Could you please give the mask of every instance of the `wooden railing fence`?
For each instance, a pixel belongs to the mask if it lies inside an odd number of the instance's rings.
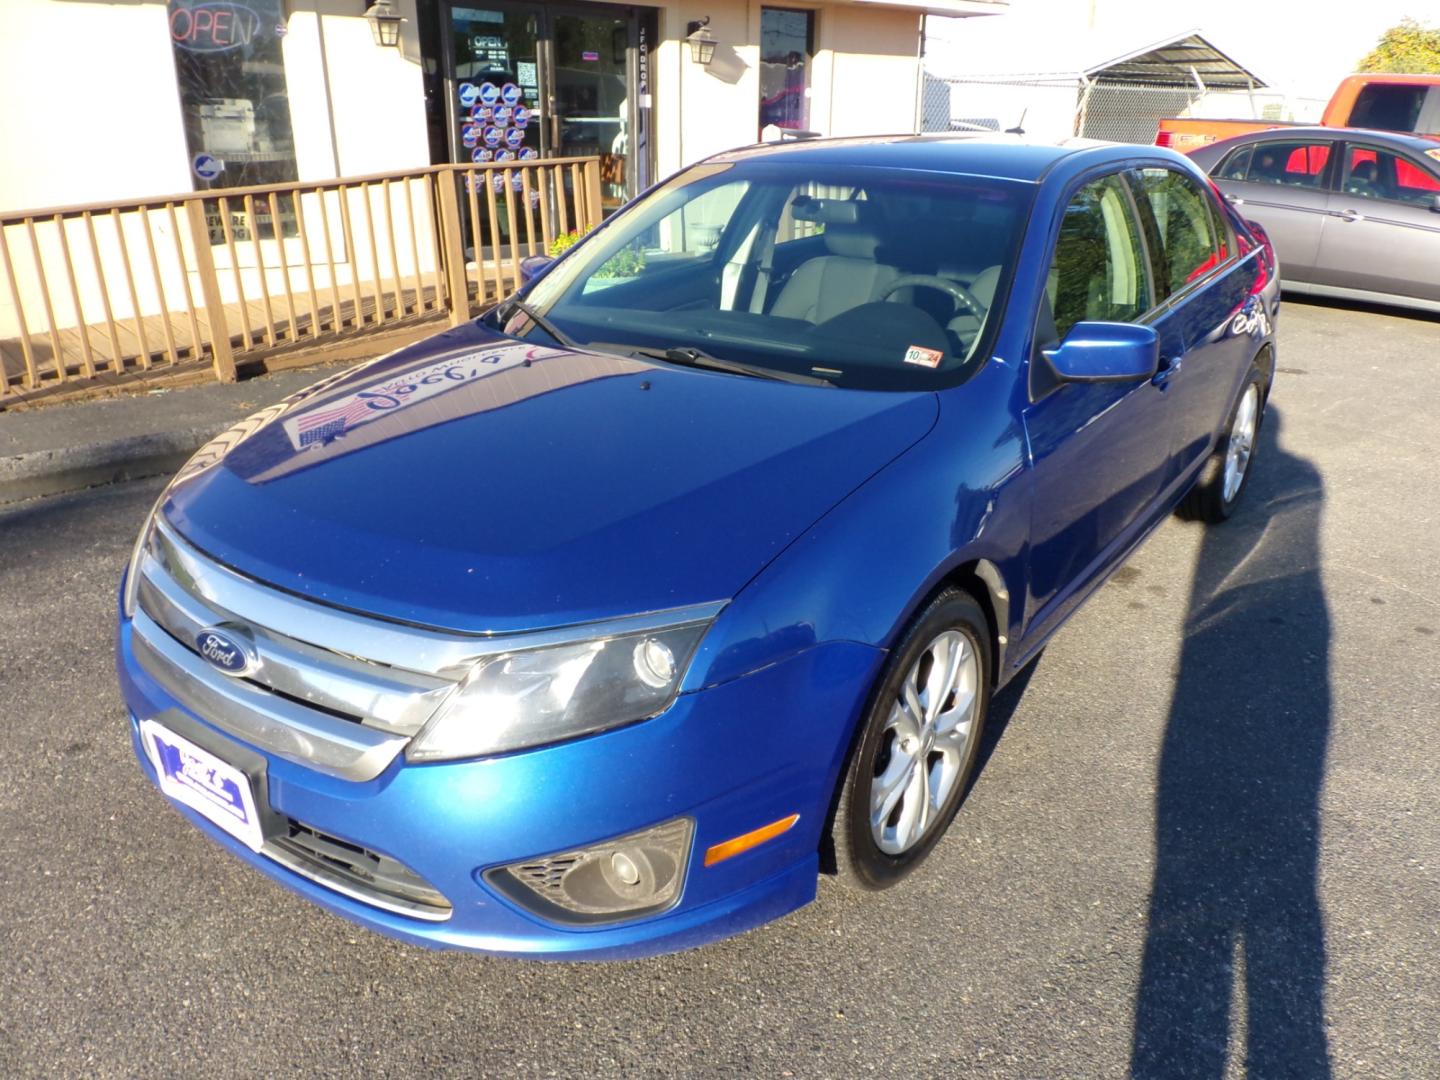
[[[557,235],[598,225],[601,214],[599,158],[587,157],[500,164],[442,165],[400,173],[209,191],[109,203],[0,213],[0,408],[99,383],[134,381],[209,367],[221,381],[234,381],[238,366],[343,352],[358,356],[365,337],[418,337],[436,320],[458,324],[520,286],[519,261],[544,252]]]

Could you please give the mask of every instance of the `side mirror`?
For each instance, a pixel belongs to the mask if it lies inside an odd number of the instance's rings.
[[[544,274],[557,261],[554,257],[546,255],[531,255],[519,261],[519,269],[522,285],[528,284]]]
[[[1058,348],[1043,353],[1056,378],[1063,382],[1132,382],[1151,378],[1157,372],[1159,355],[1158,336],[1152,327],[1127,323],[1084,322],[1074,325]]]

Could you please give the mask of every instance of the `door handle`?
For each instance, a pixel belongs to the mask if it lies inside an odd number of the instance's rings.
[[[1353,209],[1348,209],[1336,212],[1336,216],[1349,223],[1352,223],[1362,219],[1363,215]]]
[[[1170,378],[1181,371],[1183,361],[1182,357],[1168,358],[1161,357],[1158,368],[1151,380],[1152,385],[1162,389],[1166,387]]]

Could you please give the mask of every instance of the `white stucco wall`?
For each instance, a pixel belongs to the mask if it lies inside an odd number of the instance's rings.
[[[759,7],[740,0],[682,0],[660,12],[659,39],[654,73],[657,140],[657,175],[664,176],[698,159],[729,148],[754,142],[758,133],[759,85]],[[685,39],[687,23],[710,15],[710,29],[718,43],[715,60],[708,68],[694,62]]]
[[[915,131],[920,42],[921,15],[914,11],[855,5],[838,5],[824,9],[817,17],[815,70],[812,79],[812,126],[828,135],[856,135]]]
[[[0,209],[11,210],[104,201],[192,190],[189,161],[164,2],[88,3],[81,0],[3,0],[6,32],[0,36],[0,183]],[[288,0],[287,34],[282,44],[299,173],[302,180],[402,169],[430,163],[413,0],[401,0],[402,12],[408,16],[401,50],[375,47],[359,0]],[[87,61],[78,69],[71,59],[82,52]]]
[[[736,0],[683,0],[662,10],[655,79],[658,143],[658,174],[663,175],[710,154],[756,141],[758,135],[760,4]],[[816,4],[781,2],[777,6],[815,10],[815,54],[811,65],[810,127],[824,135],[852,135],[914,131],[919,70],[921,12],[857,3]],[[693,62],[684,39],[687,22],[709,14],[710,28],[721,45],[709,69]]]
[[[300,163],[301,179],[369,174],[424,166],[430,163],[415,0],[400,0],[397,6],[405,17],[400,49],[376,47],[368,22],[360,15],[364,0],[288,0],[290,15],[285,54],[298,156],[302,153],[301,119],[296,110],[304,113],[305,143]],[[319,145],[328,134],[332,121],[339,162],[336,171],[330,148]],[[329,102],[323,77],[324,70],[329,74]],[[325,63],[321,65],[320,47],[322,31]]]
[[[5,31],[0,37],[0,183],[0,209],[14,209],[120,198],[189,189],[186,148],[164,3],[123,4],[18,0],[3,0]],[[82,67],[73,62],[81,54],[87,59]]]

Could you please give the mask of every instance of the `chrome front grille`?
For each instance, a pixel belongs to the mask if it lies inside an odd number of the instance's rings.
[[[203,555],[157,514],[137,563],[132,644],[137,661],[166,692],[192,713],[254,747],[343,779],[361,781],[378,777],[440,708],[479,661],[518,651],[574,642],[579,627],[573,625],[506,633],[460,633],[390,621],[323,604],[265,585]],[[585,624],[584,631],[598,636],[627,633],[688,618],[711,619],[725,606],[718,602]],[[207,629],[242,638],[254,655],[239,675],[224,672],[199,656],[196,637]]]
[[[327,608],[264,586],[204,557],[166,525],[158,523],[140,564],[133,638],[137,661],[166,691],[199,716],[258,748],[348,780],[369,780],[384,770],[451,692],[476,651],[475,641],[422,631]],[[195,637],[212,626],[233,629],[252,646],[258,662],[243,678],[219,671],[198,655]],[[402,658],[410,667],[387,662]]]
[[[262,853],[296,873],[343,894],[380,908],[416,918],[438,921],[451,917],[452,906],[440,892],[413,871],[398,861],[290,819],[287,823],[287,834],[266,840]]]

